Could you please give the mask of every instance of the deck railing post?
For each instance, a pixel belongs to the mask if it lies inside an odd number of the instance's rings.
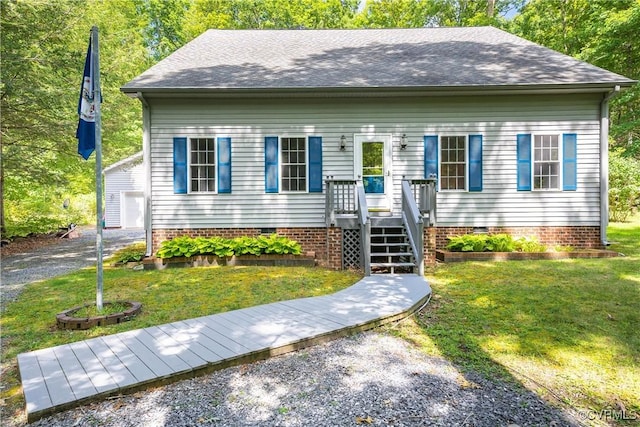
[[[357,209],[360,232],[362,263],[364,274],[367,276],[371,275],[371,266],[370,262],[371,256],[370,248],[371,236],[371,224],[369,216],[364,188],[359,182],[356,186],[358,204]]]
[[[428,185],[428,193],[427,200],[428,198],[429,221],[429,226],[435,226],[437,219],[437,202],[436,179],[430,179]]]
[[[325,207],[325,220],[327,226],[331,226],[335,224],[335,208],[334,185],[335,185],[333,180],[329,180],[327,176],[326,184]]]

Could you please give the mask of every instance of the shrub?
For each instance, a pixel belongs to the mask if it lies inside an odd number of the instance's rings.
[[[162,242],[156,254],[161,259],[184,256],[189,257],[196,255],[215,255],[221,257],[227,257],[235,255],[239,255],[250,254],[258,256],[262,254],[292,254],[297,255],[301,253],[301,248],[298,242],[275,234],[268,236],[249,237],[245,236],[232,239],[227,239],[220,237],[202,238],[204,237],[193,238],[186,236],[182,236]]]
[[[466,234],[468,235],[455,236],[449,238],[449,242],[445,248],[451,251],[468,252],[482,252],[487,250],[487,244],[488,236],[483,234]]]
[[[546,246],[542,244],[534,237],[521,237],[515,241],[515,250],[521,252],[544,252],[547,250]]]
[[[145,254],[146,250],[146,243],[135,243],[117,251],[112,255],[112,259],[119,264],[125,264],[129,262],[138,262],[142,260]]]
[[[540,244],[536,238],[524,237],[514,240],[512,236],[507,234],[483,235],[485,234],[468,234],[458,236],[450,237],[446,249],[455,252],[482,252],[486,251],[497,252],[511,252],[515,251],[526,252],[543,252],[547,250],[546,246]]]
[[[616,222],[622,222],[626,221],[640,202],[640,161],[630,157],[623,157],[619,151],[611,151],[609,159],[609,166],[610,170],[609,177],[609,220]]]
[[[515,244],[514,240],[512,236],[507,234],[496,234],[489,237],[487,248],[488,250],[496,252],[513,252],[515,249]]]

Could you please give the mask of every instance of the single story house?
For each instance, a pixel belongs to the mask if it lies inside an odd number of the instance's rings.
[[[591,248],[607,245],[608,102],[622,88],[632,86],[634,81],[551,50],[492,27],[335,30],[208,30],[122,87],[122,92],[142,102],[144,167],[149,186],[145,194],[148,255],[152,254],[163,240],[184,234],[234,236],[276,232],[297,240],[324,265],[339,268],[362,264],[367,272],[378,267],[414,266],[419,271],[434,258],[434,249],[445,246],[448,236],[476,232],[500,232],[537,237],[543,242]]]
[[[143,153],[140,152],[113,164],[103,170],[105,190],[104,228],[144,228],[144,204],[145,176],[143,164]]]

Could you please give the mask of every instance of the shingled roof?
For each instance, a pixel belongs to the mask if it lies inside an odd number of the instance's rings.
[[[323,90],[396,88],[403,89],[538,87],[573,87],[584,86],[610,88],[614,85],[631,86],[635,81],[559,53],[493,27],[382,29],[350,30],[208,30],[122,87],[124,93],[157,92],[260,90]]]

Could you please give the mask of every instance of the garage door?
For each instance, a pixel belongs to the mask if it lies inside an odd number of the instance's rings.
[[[122,215],[123,215],[121,223],[123,228],[144,228],[144,197],[142,192],[128,192],[124,194],[124,199],[123,197],[124,205],[122,211]]]

